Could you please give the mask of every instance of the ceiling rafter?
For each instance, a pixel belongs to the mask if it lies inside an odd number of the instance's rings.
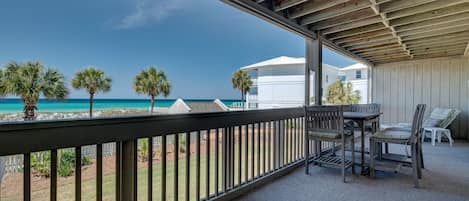
[[[382,18],[382,22],[386,27],[390,29],[392,34],[397,40],[399,44],[400,45],[401,45],[403,50],[411,57],[413,57],[413,56],[406,46],[405,43],[403,43],[402,39],[398,34],[394,28],[394,27],[390,25],[385,13],[380,12],[379,8],[376,2],[376,0],[370,0],[371,4],[371,8],[372,8],[374,12]]]

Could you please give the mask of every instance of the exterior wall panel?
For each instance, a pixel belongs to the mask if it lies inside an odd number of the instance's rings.
[[[440,58],[393,63],[377,65],[372,70],[373,79],[372,82],[372,102],[381,103],[383,112],[382,121],[385,124],[389,124],[405,122],[410,123],[412,120],[413,111],[416,104],[422,103],[427,104],[427,110],[425,116],[426,118],[435,107],[448,107],[460,109],[462,112],[450,127],[454,138],[463,139],[469,139],[469,107],[469,99],[468,95],[469,87],[469,58],[459,57],[448,57],[446,58]]]

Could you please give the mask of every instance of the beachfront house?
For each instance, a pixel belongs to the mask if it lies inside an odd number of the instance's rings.
[[[304,81],[305,58],[297,58],[283,56],[263,61],[240,68],[249,72],[253,79],[253,85],[251,89],[246,95],[246,102],[250,109],[263,109],[289,107],[298,107],[304,104]],[[323,85],[322,97],[325,97],[328,87],[337,80],[341,80],[345,83],[352,83],[353,90],[358,90],[361,97],[359,103],[368,103],[368,67],[360,63],[342,68],[323,63],[322,76],[322,87]],[[312,75],[310,81],[314,88],[314,72],[311,72]]]
[[[418,104],[427,104],[425,115],[417,110],[416,117],[428,118],[435,108],[451,108],[461,111],[448,127],[456,141],[453,147],[443,144],[435,146],[419,140],[405,141],[413,144],[412,151],[398,145],[383,146],[378,155],[381,159],[398,154],[408,161],[410,152],[414,162],[418,151],[425,165],[408,167],[405,162],[397,163],[387,160],[394,167],[378,173],[374,180],[366,176],[368,159],[376,157],[366,152],[381,146],[371,146],[363,126],[359,135],[349,135],[361,149],[357,156],[363,175],[352,176],[351,182],[343,183],[339,171],[314,166],[308,162],[324,155],[341,155],[335,148],[337,144],[308,140],[309,131],[305,125],[305,111],[304,107],[208,113],[192,113],[165,115],[17,123],[3,123],[0,127],[0,156],[21,155],[25,159],[19,184],[17,200],[29,201],[37,196],[46,195],[46,200],[57,201],[60,196],[80,200],[102,200],[104,194],[113,194],[111,199],[122,201],[153,200],[268,200],[276,201],[299,200],[348,201],[403,200],[467,201],[469,197],[469,158],[469,25],[469,2],[464,0],[222,0],[226,4],[305,38],[305,52],[303,105],[310,105],[314,95],[314,105],[322,105],[323,78],[322,49],[329,48],[369,66],[370,102],[381,105],[379,121],[385,123],[413,122],[414,111]],[[33,185],[31,154],[46,150],[50,155],[50,178],[41,185],[49,187],[39,192]],[[57,173],[59,165],[58,150],[69,148],[75,152],[74,175],[66,185],[61,185]],[[95,165],[85,170],[96,175],[92,180],[82,176],[81,148],[90,145],[96,148]],[[115,153],[107,163],[103,163],[102,144],[116,144]],[[155,160],[140,162],[139,141],[145,141],[150,145],[143,155]],[[103,166],[114,169],[112,174],[103,175]],[[412,133],[393,137],[418,136],[418,128]],[[314,85],[311,89],[310,71],[315,71]],[[335,139],[337,131],[322,133]],[[414,180],[420,181],[420,189],[414,189]],[[310,167],[308,176],[303,167]],[[193,135],[196,142],[188,143]],[[296,92],[282,94],[287,97]],[[329,164],[335,164],[338,160],[331,160]],[[310,126],[316,123],[310,118]],[[349,166],[360,167],[352,162]],[[161,143],[153,144],[155,138]]]

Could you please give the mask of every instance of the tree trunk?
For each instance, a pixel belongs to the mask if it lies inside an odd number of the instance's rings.
[[[34,120],[36,117],[35,113],[36,107],[36,102],[31,102],[27,100],[23,100],[24,104],[24,120],[27,121]]]
[[[93,103],[94,93],[90,93],[89,106],[89,117],[92,118],[93,114],[92,115],[93,111]]]
[[[153,113],[154,112],[155,100],[155,96],[151,96],[151,105],[150,112]]]
[[[241,91],[241,95],[242,105],[243,110],[245,110],[245,103],[244,98],[245,100],[244,96],[245,96],[243,91]]]

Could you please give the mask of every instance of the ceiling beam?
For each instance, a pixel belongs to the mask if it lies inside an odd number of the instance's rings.
[[[362,20],[351,23],[346,24],[333,27],[327,28],[321,31],[322,34],[329,34],[351,29],[369,25],[381,22],[381,17],[377,16],[376,16],[368,18]]]
[[[425,27],[418,29],[410,30],[399,32],[399,35],[402,36],[408,36],[413,35],[430,32],[441,30],[451,29],[463,26],[468,26],[469,24],[469,20],[461,20],[463,21],[458,21],[442,24],[441,24],[438,26]]]
[[[356,35],[348,37],[346,37],[334,40],[334,42],[338,44],[355,41],[359,40],[368,39],[375,37],[387,35],[391,34],[389,30],[387,28],[383,27],[383,28],[379,30],[361,34]]]
[[[346,2],[350,0],[310,0],[300,5],[295,7],[290,10],[289,18],[297,18],[316,12],[335,6]]]
[[[382,23],[376,23],[374,24],[347,30],[340,32],[327,35],[327,38],[333,40],[341,38],[343,38],[351,36],[355,36],[361,34],[367,33],[379,30],[386,28]]]
[[[387,13],[391,12],[408,8],[431,2],[436,1],[434,0],[394,0],[386,3],[383,3],[379,5],[379,11],[383,13]]]
[[[300,35],[307,38],[316,39],[318,38],[316,33],[313,32],[304,27],[299,25],[269,9],[260,5],[254,1],[248,0],[221,0],[224,2],[239,9],[258,17],[274,24],[287,30]]]
[[[342,15],[324,20],[309,25],[310,30],[319,30],[340,25],[344,25],[346,24],[355,22],[364,19],[371,17],[376,16],[374,12],[369,8],[365,8],[360,10]]]
[[[373,47],[382,44],[388,44],[392,43],[399,44],[397,39],[394,37],[388,39],[379,41],[374,41],[366,43],[356,44],[350,44],[345,48],[350,49],[360,49],[369,47]]]
[[[349,47],[363,44],[372,43],[381,42],[386,41],[391,39],[395,39],[395,38],[392,34],[388,34],[388,35],[379,36],[370,38],[363,39],[361,40],[357,40],[352,42],[342,43],[337,43],[344,47]]]
[[[448,34],[446,34],[442,36],[433,36],[422,38],[411,40],[406,40],[406,44],[412,44],[429,43],[442,41],[453,40],[464,38],[469,38],[469,31],[462,31],[464,32],[459,32]]]
[[[466,20],[469,19],[469,10],[468,12],[452,15],[428,20],[400,26],[395,27],[396,31],[399,32],[417,29],[427,27],[434,27],[439,25],[453,22]]]
[[[355,48],[357,47],[346,48],[349,50],[353,52],[364,51],[370,51],[384,49],[392,47],[400,46],[399,44],[392,42],[394,43],[381,44],[369,47]]]
[[[455,27],[451,29],[447,29],[439,30],[423,33],[406,36],[401,37],[404,41],[417,39],[431,37],[444,36],[445,34],[449,34],[458,32],[469,31],[469,26],[462,26],[458,27]]]
[[[397,33],[393,26],[390,25],[385,13],[381,12],[375,0],[370,0],[372,10],[376,12],[375,13],[381,17],[382,21],[383,24],[388,28],[389,28],[392,34],[397,40],[399,44],[400,45],[401,45],[403,50],[406,51],[409,56],[412,57],[412,56],[411,52],[407,49],[405,43],[403,43],[403,42],[400,35]]]
[[[378,53],[384,53],[389,51],[393,51],[397,50],[402,51],[402,48],[400,46],[396,45],[397,46],[393,46],[385,48],[375,50],[371,51],[355,51],[354,53],[358,55],[368,55]]]
[[[460,51],[452,51],[450,52],[446,52],[428,53],[416,53],[414,57],[416,59],[433,58],[439,57],[443,57],[459,55],[463,56],[463,53]]]
[[[420,13],[426,12],[443,8],[463,3],[467,3],[469,1],[465,0],[445,0],[443,1],[439,0],[441,1],[436,1],[417,6],[413,7],[405,8],[401,10],[393,11],[395,12],[386,13],[387,18],[390,19],[394,19],[403,17],[413,15]]]
[[[394,19],[389,22],[391,26],[400,26],[402,25],[414,23],[437,18],[442,17],[453,15],[460,13],[467,12],[469,11],[469,3],[465,3],[461,4],[448,7],[430,11],[425,12],[413,15],[400,18]]]
[[[301,18],[301,20],[300,24],[303,25],[307,25],[324,20],[335,17],[363,9],[370,6],[370,2],[367,0],[351,0],[344,3],[322,10],[309,14]]]
[[[307,1],[309,0],[279,0],[275,2],[275,5],[274,10],[277,12],[287,9],[294,6],[298,5]]]
[[[413,49],[423,47],[441,46],[448,46],[458,44],[466,44],[467,41],[469,41],[469,37],[465,37],[467,38],[464,38],[456,40],[447,40],[435,41],[431,43],[429,42],[425,43],[411,44],[407,44],[407,46],[409,49]]]

